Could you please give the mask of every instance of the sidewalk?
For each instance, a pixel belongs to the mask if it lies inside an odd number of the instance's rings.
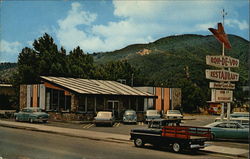
[[[31,130],[31,131],[35,131],[51,133],[64,135],[68,136],[86,138],[94,140],[110,141],[114,142],[125,143],[131,143],[130,139],[129,141],[130,136],[128,135],[124,135],[109,133],[90,131],[86,130],[82,130],[67,128],[63,128],[59,127],[49,126],[38,124],[23,123],[21,122],[6,121],[0,120],[0,126],[15,128]],[[249,151],[245,149],[234,148],[222,146],[218,146],[212,145],[200,150],[203,151],[211,153],[216,153],[233,156],[239,157],[248,158],[249,154]]]
[[[85,130],[72,129],[68,128],[63,128],[59,127],[49,126],[38,124],[34,124],[19,122],[6,121],[0,120],[0,125],[2,126],[14,128],[24,129],[33,130],[31,131],[47,132],[52,133],[59,134],[76,137],[87,138],[96,140],[100,140],[111,141],[109,140],[115,141],[126,142],[130,142],[129,138],[131,137],[128,135],[124,135],[108,133],[91,131]]]

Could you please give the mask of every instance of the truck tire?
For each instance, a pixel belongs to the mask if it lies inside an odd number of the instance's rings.
[[[179,152],[181,151],[181,145],[177,142],[176,142],[172,144],[172,149],[173,151],[178,153]]]
[[[136,138],[134,141],[135,146],[138,147],[143,147],[144,145],[144,143],[142,139],[140,138]]]

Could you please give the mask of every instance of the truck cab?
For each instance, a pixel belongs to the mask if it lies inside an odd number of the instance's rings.
[[[161,129],[165,126],[180,126],[181,120],[175,119],[155,119],[150,121],[149,120],[148,127],[149,128]]]

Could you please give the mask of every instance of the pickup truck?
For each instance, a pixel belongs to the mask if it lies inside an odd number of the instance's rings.
[[[136,147],[144,147],[145,144],[150,144],[160,146],[165,146],[169,147],[175,152],[179,152],[185,149],[188,150],[194,149],[197,150],[206,146],[209,146],[204,142],[210,140],[211,140],[211,133],[210,128],[202,127],[184,126],[180,126],[180,120],[170,119],[159,119],[157,120],[153,120],[149,123],[148,128],[144,128],[132,129],[130,133],[131,137],[130,140],[133,140]]]

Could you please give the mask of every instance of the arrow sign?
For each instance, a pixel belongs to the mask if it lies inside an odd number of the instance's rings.
[[[230,82],[230,81],[234,82],[232,81],[238,81],[239,79],[239,74],[234,72],[223,70],[206,70],[206,78],[212,80],[219,81],[223,81],[227,82],[226,81]]]
[[[224,67],[228,68],[239,67],[239,60],[228,56],[206,56],[206,64],[212,66],[219,67],[223,68]]]

